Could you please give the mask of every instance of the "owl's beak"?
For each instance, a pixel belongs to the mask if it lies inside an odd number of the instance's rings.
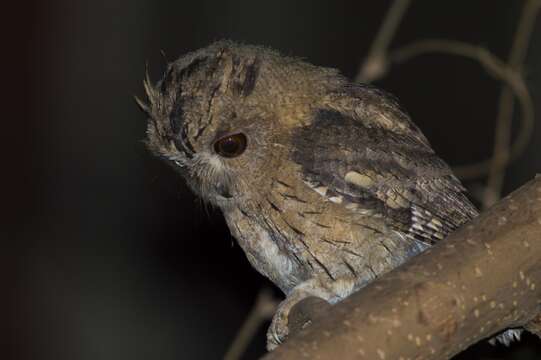
[[[220,196],[226,200],[233,198],[233,195],[231,195],[229,190],[228,187],[222,184],[219,184],[216,188],[216,193]]]

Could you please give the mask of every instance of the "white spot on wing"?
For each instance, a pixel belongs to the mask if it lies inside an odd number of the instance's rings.
[[[359,173],[354,171],[349,171],[345,176],[345,181],[363,188],[368,188],[372,186],[373,184],[373,180],[368,176]]]

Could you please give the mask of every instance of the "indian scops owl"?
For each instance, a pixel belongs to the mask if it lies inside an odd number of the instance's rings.
[[[373,87],[352,83],[333,69],[317,67],[262,47],[241,45],[227,41],[220,41],[169,64],[163,77],[157,84],[145,83],[149,104],[139,103],[149,116],[147,144],[151,151],[172,165],[182,174],[193,191],[222,210],[228,225],[252,265],[280,288],[287,296],[275,315],[268,333],[268,346],[271,350],[288,335],[287,316],[292,305],[312,294],[335,304],[379,275],[397,266],[441,239],[459,226],[477,215],[477,211],[464,194],[464,189],[445,162],[436,155],[423,135],[391,97]]]

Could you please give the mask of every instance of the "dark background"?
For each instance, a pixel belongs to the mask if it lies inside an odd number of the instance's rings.
[[[160,50],[170,59],[223,38],[270,46],[286,54],[299,56],[315,64],[339,68],[345,75],[353,77],[375,34],[390,1],[249,1],[57,0],[5,5],[2,24],[3,42],[3,89],[6,94],[2,125],[3,137],[2,186],[4,254],[1,271],[7,280],[2,301],[5,346],[0,351],[1,359],[109,360],[132,359],[221,359],[251,306],[258,290],[269,283],[252,269],[230,235],[218,211],[202,207],[174,172],[148,154],[141,141],[145,135],[145,117],[136,107],[131,95],[141,95],[145,62],[149,62],[151,75],[156,81],[165,67]],[[397,95],[441,156],[454,166],[490,157],[500,84],[484,73],[478,64],[465,59],[437,55],[421,57],[396,68],[378,85]],[[467,41],[484,46],[505,60],[523,1],[417,1],[411,6],[394,41],[393,47],[421,38],[440,37]],[[459,359],[540,359],[541,342],[530,335],[508,349],[479,344]],[[536,126],[533,140],[525,153],[510,167],[505,185],[506,194],[541,172],[537,147],[541,146],[541,127]],[[538,112],[541,93],[541,26],[539,22],[533,35],[525,72]],[[244,358],[253,359],[264,352],[263,327]],[[474,191],[484,184],[481,179],[466,184]]]

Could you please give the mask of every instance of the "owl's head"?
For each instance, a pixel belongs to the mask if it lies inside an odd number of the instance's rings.
[[[312,109],[321,102],[328,88],[343,80],[335,70],[318,68],[295,59],[284,57],[271,50],[261,47],[240,45],[227,41],[221,41],[208,47],[186,55],[168,65],[163,77],[155,86],[146,78],[145,85],[149,104],[138,103],[149,116],[146,142],[151,151],[168,162],[182,174],[194,191],[214,204],[223,205],[254,193],[253,186],[270,171],[277,171],[288,157],[290,136],[293,129],[307,122]]]
[[[378,127],[416,137],[421,142],[427,141],[390,98],[374,88],[350,83],[334,69],[318,67],[297,59],[283,56],[272,50],[257,46],[241,45],[228,41],[221,41],[187,55],[168,65],[163,78],[154,86],[147,77],[144,85],[150,104],[138,103],[149,116],[146,142],[151,151],[169,163],[183,175],[192,189],[205,199],[222,207],[254,196],[265,191],[265,181],[279,172],[295,172],[293,153],[306,132],[320,132],[326,125],[319,120],[322,114],[335,114],[324,118],[327,123],[338,116],[361,122],[368,128]],[[312,161],[315,154],[326,151],[317,144],[308,144],[308,160]]]

